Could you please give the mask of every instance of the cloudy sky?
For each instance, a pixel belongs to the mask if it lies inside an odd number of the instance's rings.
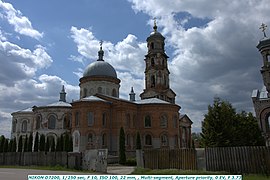
[[[37,105],[43,105],[58,101],[62,84],[66,87],[68,101],[79,98],[79,80],[86,66],[97,59],[97,52],[99,48],[99,41],[103,40],[104,59],[115,67],[118,76],[121,80],[120,97],[128,100],[128,94],[132,85],[138,98],[144,87],[144,56],[146,52],[146,39],[152,31],[153,19],[157,19],[158,30],[166,37],[166,51],[169,57],[170,82],[171,88],[177,93],[176,102],[182,107],[180,112],[188,114],[193,122],[193,131],[197,132],[201,130],[201,122],[209,104],[213,103],[213,98],[217,96],[229,101],[238,110],[253,111],[252,101],[250,97],[253,89],[259,89],[263,88],[260,72],[262,61],[256,46],[263,35],[259,28],[262,22],[270,25],[270,3],[266,0],[239,0],[229,1],[221,0],[217,1],[207,0],[119,0],[115,1],[105,0],[49,0],[45,1],[27,0],[22,1],[8,0],[0,1],[0,133],[10,137],[11,121],[11,112],[20,110]],[[266,33],[270,35],[269,29]]]

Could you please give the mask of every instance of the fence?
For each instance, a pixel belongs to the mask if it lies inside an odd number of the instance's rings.
[[[79,153],[58,152],[57,152],[8,152],[4,153],[0,153],[0,165],[13,165],[28,166],[32,165],[41,166],[54,166],[58,165],[76,169],[81,168],[81,154]]]
[[[194,149],[172,149],[174,150],[166,149],[155,149],[151,150],[144,150],[144,166],[145,168],[156,169],[171,169],[169,168],[176,169],[193,170],[197,169],[196,154],[196,150]]]
[[[225,171],[233,173],[250,173],[265,174],[269,174],[270,172],[270,147],[266,147],[265,146],[261,147],[228,147],[210,148],[206,148],[205,150],[206,162],[206,170],[211,171]]]

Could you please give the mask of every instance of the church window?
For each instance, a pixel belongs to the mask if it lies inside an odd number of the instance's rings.
[[[84,88],[83,97],[86,97],[87,95],[87,90],[88,89]]]
[[[154,49],[154,43],[152,41],[150,45],[151,49]]]
[[[134,113],[133,118],[133,127],[138,127],[136,119],[137,119],[137,117]]]
[[[168,138],[166,134],[162,134],[164,135],[161,135],[161,146],[168,146]]]
[[[63,129],[67,129],[71,127],[71,114],[67,114],[64,116]]]
[[[112,95],[113,97],[117,97],[117,94],[115,89],[112,90]]]
[[[265,129],[267,133],[268,132],[270,131],[270,114],[267,119],[266,117],[265,125]]]
[[[176,134],[174,137],[174,145],[177,146],[178,144],[178,136]]]
[[[94,116],[93,112],[88,112],[88,126],[93,126],[94,122]]]
[[[185,127],[182,127],[182,147],[185,148],[186,146],[186,131]]]
[[[107,146],[107,137],[105,133],[102,135],[102,146]]]
[[[56,123],[56,117],[54,115],[50,115],[48,119],[48,129],[55,129]]]
[[[130,134],[127,134],[126,139],[126,146],[129,146],[130,144]]]
[[[133,143],[133,149],[137,148],[136,147],[136,135],[134,134],[132,139],[133,141],[132,145]]]
[[[75,140],[74,146],[77,147],[79,146],[79,137],[78,133],[75,133],[74,138],[74,142]]]
[[[39,114],[36,118],[36,129],[40,129],[41,123],[41,116]]]
[[[79,125],[80,114],[81,113],[77,112],[75,114],[75,126],[78,127]]]
[[[130,114],[127,114],[126,117],[126,127],[129,128],[130,128]]]
[[[155,65],[154,58],[151,58],[151,66],[154,66]]]
[[[173,116],[173,127],[176,128],[177,128],[177,124],[179,123],[177,123],[178,119],[177,121],[177,116],[175,116],[177,115]]]
[[[146,115],[144,121],[146,129],[147,128],[151,127],[151,119],[150,115]]]
[[[163,114],[162,116],[161,114],[160,120],[160,124],[161,128],[167,128],[167,126],[168,120],[167,115]]]
[[[98,93],[100,93],[101,95],[102,91],[102,87],[98,87]]]
[[[155,87],[155,76],[153,74],[151,77],[151,87]]]
[[[103,113],[102,116],[102,126],[105,127],[106,127],[106,113]]]
[[[150,134],[147,134],[145,137],[145,145],[149,145],[148,146],[152,145],[152,138]]]
[[[25,133],[27,130],[27,120],[24,120],[22,123],[21,132]]]
[[[89,133],[88,136],[88,144],[93,144],[94,140],[93,134],[91,133]]]

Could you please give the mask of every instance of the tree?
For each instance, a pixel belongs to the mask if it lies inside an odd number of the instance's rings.
[[[60,152],[61,150],[61,145],[62,147],[61,142],[61,138],[59,136],[57,139],[56,147],[56,151]]]
[[[18,148],[18,152],[22,152],[23,147],[22,136],[19,137]]]
[[[8,151],[6,152],[12,152],[13,140],[12,138],[9,142],[8,147]]]
[[[141,144],[141,138],[139,132],[137,132],[136,139],[136,149],[142,149]]]
[[[192,144],[193,148],[201,147],[201,140],[202,138],[200,133],[195,133],[194,131],[191,135],[192,139]]]
[[[73,141],[72,136],[69,136],[69,148],[68,152],[72,152],[73,150]]]
[[[215,98],[212,106],[208,105],[208,113],[206,114],[202,123],[201,144],[205,147],[217,147],[240,146],[245,146],[256,145],[260,144],[262,138],[258,129],[258,125],[256,125],[255,119],[251,113],[248,114],[244,112],[237,114],[235,110],[229,102],[223,101],[219,98]],[[251,140],[254,143],[250,143]],[[250,131],[246,130],[250,129]]]
[[[6,138],[4,144],[3,148],[3,152],[8,152],[8,148],[9,140],[7,139]]]
[[[50,144],[51,146],[50,142],[50,138],[49,137],[45,138],[47,139],[45,145],[45,151],[48,152],[50,151]]]
[[[69,139],[69,135],[66,133],[64,136],[64,146],[63,150],[67,152],[69,151],[69,144],[70,140]]]
[[[35,136],[34,148],[34,152],[38,152],[39,148],[39,138],[38,131]]]
[[[3,152],[4,148],[5,140],[5,136],[3,135],[1,135],[0,140],[0,153]]]
[[[56,139],[52,138],[51,145],[51,152],[55,152],[55,140]]]
[[[237,114],[237,120],[239,121],[238,123],[237,130],[236,134],[237,134],[235,141],[235,145],[240,146],[262,146],[265,144],[264,139],[258,126],[258,124],[256,118],[251,114],[253,113],[247,113],[244,111],[240,112],[242,113]]]
[[[28,136],[26,135],[23,148],[25,153],[26,152],[28,151]]]
[[[126,162],[125,146],[125,135],[123,127],[122,126],[120,130],[119,143],[119,163],[121,164],[125,164]]]
[[[16,138],[14,138],[13,141],[11,152],[16,152],[17,148],[17,145]]]
[[[28,140],[28,147],[27,151],[30,152],[32,152],[33,141],[33,137],[32,133],[31,133]]]
[[[45,135],[43,134],[41,134],[40,139],[39,151],[45,151]]]

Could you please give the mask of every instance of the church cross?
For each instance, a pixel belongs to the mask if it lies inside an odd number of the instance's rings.
[[[262,23],[259,29],[261,29],[264,35],[264,37],[267,37],[265,32],[267,27],[267,25],[263,23]]]
[[[103,40],[102,42],[102,39],[99,43],[100,45],[100,49],[102,49]]]

